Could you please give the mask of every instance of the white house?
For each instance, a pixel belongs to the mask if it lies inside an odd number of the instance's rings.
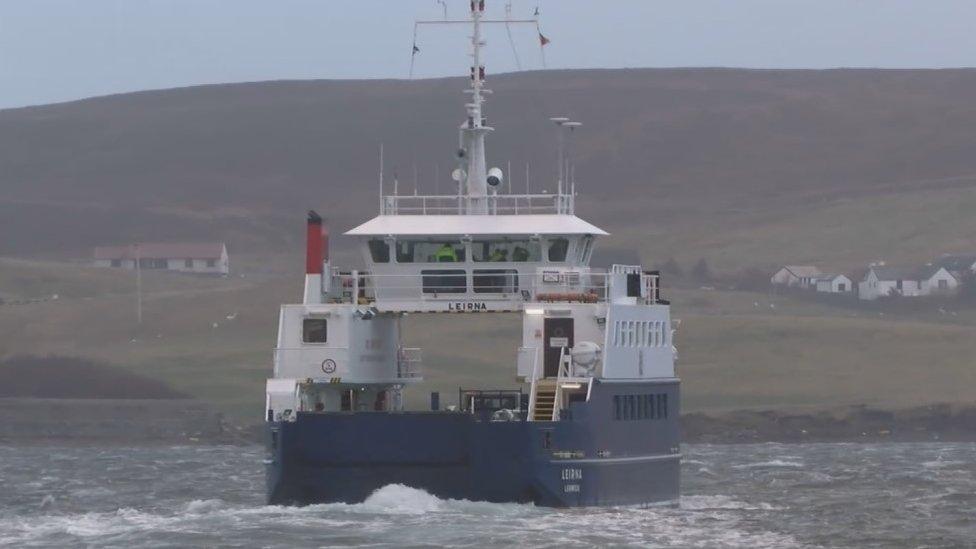
[[[853,284],[850,278],[842,274],[828,274],[819,276],[815,279],[816,291],[823,293],[850,293],[853,289]]]
[[[935,261],[934,265],[945,268],[948,271],[959,281],[964,277],[976,273],[976,255],[972,254],[945,254]]]
[[[921,268],[871,267],[859,285],[859,298],[863,300],[873,300],[881,297],[897,295],[905,297],[923,296],[944,293],[950,293],[958,287],[958,280],[944,267],[929,265]]]
[[[952,293],[957,289],[960,283],[959,278],[944,267],[936,265],[929,265],[922,268],[918,273],[921,290],[921,295],[947,294]]]
[[[823,274],[817,267],[811,266],[786,265],[775,273],[770,280],[772,285],[780,285],[805,289],[810,288],[815,286],[815,279]]]
[[[229,257],[224,243],[142,243],[124,246],[97,246],[94,251],[94,266],[134,269],[138,258],[141,269],[154,269],[207,274],[227,275],[229,271]]]

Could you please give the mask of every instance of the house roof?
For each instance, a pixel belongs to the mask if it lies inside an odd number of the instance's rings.
[[[818,281],[833,281],[840,277],[849,278],[842,274],[822,274],[814,278]]]
[[[927,280],[936,274],[941,270],[946,268],[940,265],[927,265],[920,268],[916,271],[916,276],[918,276],[919,280]],[[952,274],[948,269],[946,269],[947,273],[955,278]]]
[[[976,254],[945,254],[935,261],[935,265],[945,268],[950,271],[962,271],[971,269],[974,264],[976,264]]]
[[[915,281],[928,280],[944,267],[940,265],[927,265],[919,267],[872,267],[869,272],[874,271],[879,280],[913,280]]]
[[[418,235],[504,235],[563,234],[568,235],[579,234],[608,235],[605,231],[573,215],[563,214],[531,214],[527,215],[380,215],[344,233],[353,236]]]
[[[869,269],[868,274],[873,271],[879,280],[918,280],[917,275],[918,269],[914,267],[900,267],[878,266]]]
[[[819,268],[814,266],[798,265],[787,265],[783,267],[785,269],[795,276],[800,277],[816,277],[822,274]]]
[[[133,259],[137,257],[149,259],[220,259],[224,250],[224,243],[143,243],[120,246],[99,246],[94,249],[94,258],[104,260]]]

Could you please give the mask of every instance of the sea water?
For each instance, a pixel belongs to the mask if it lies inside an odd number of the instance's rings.
[[[682,497],[677,505],[647,508],[549,509],[526,505],[444,500],[408,486],[391,485],[378,490],[363,503],[287,507],[263,505],[263,450],[258,447],[207,446],[135,447],[0,446],[0,545],[20,547],[336,547],[359,546],[382,547],[806,547],[976,547],[976,444],[925,443],[903,444],[688,445],[683,448]]]

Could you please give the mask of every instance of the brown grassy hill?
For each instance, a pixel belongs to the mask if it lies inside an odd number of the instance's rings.
[[[976,70],[868,70],[780,71],[689,69],[685,70],[603,70],[530,72],[492,77],[488,117],[499,130],[489,137],[492,164],[512,163],[515,189],[524,188],[524,163],[532,163],[532,188],[538,191],[554,172],[553,131],[546,117],[567,114],[586,123],[576,142],[581,198],[580,212],[615,233],[614,247],[637,247],[647,259],[673,255],[689,261],[704,256],[721,268],[792,261],[818,261],[846,266],[877,258],[915,260],[938,252],[970,248],[976,238],[976,222],[969,221],[976,178]],[[120,95],[47,106],[0,111],[0,254],[84,253],[92,244],[147,239],[225,238],[237,250],[263,251],[299,247],[301,211],[312,206],[326,213],[341,230],[375,213],[377,143],[385,141],[388,175],[397,167],[402,189],[412,193],[415,162],[423,191],[450,190],[449,174],[461,112],[463,78],[414,81],[312,81],[219,85]],[[437,162],[441,181],[432,181]]]

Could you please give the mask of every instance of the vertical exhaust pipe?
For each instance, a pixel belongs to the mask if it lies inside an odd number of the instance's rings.
[[[323,221],[320,215],[313,210],[309,210],[307,220],[306,257],[306,274],[322,274],[327,247],[325,232],[323,228]]]
[[[328,252],[328,232],[323,223],[321,216],[313,210],[309,210],[307,218],[306,237],[306,276],[304,296],[304,304],[311,304],[322,303],[323,294],[328,292],[331,276],[327,276]]]

